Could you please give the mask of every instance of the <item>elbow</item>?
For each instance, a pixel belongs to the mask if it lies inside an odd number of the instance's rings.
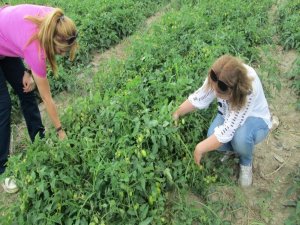
[[[214,133],[214,134],[216,137],[217,142],[221,145],[225,144],[231,141],[232,139],[230,136],[222,134],[220,134],[217,132]]]

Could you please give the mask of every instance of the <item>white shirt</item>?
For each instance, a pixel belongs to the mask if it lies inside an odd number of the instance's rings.
[[[218,107],[218,111],[223,117],[225,123],[215,128],[214,133],[220,143],[226,143],[232,140],[235,132],[240,126],[242,126],[248,117],[255,117],[262,118],[266,123],[270,129],[272,126],[271,117],[268,105],[264,93],[261,82],[257,74],[253,68],[249,66],[244,64],[247,70],[247,75],[253,79],[252,84],[252,91],[247,97],[246,103],[244,107],[237,111],[230,110],[230,106],[228,101],[217,97]],[[188,99],[195,108],[202,109],[207,108],[210,104],[216,97],[216,94],[214,90],[208,90],[207,92],[205,88],[207,83],[207,78],[203,85],[197,91],[190,95]]]

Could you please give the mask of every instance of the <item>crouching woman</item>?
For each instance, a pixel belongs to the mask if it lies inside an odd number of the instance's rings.
[[[199,165],[204,153],[215,150],[223,152],[235,152],[239,157],[240,168],[239,181],[241,186],[246,187],[252,185],[252,171],[253,153],[255,145],[266,138],[272,125],[270,113],[261,82],[257,74],[253,68],[234,57],[229,55],[224,55],[217,59],[209,70],[208,76],[202,86],[185,100],[173,114],[173,119],[177,120],[182,116],[196,109],[202,109],[207,108],[214,99],[217,97],[218,111],[216,116],[209,128],[207,138],[196,145],[194,156],[195,163]]]

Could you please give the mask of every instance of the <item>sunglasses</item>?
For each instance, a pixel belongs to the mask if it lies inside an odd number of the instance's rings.
[[[65,39],[68,45],[72,45],[77,38],[78,37],[78,33],[76,31],[75,35],[68,37],[70,38]]]
[[[68,45],[72,45],[77,38],[78,36],[78,32],[77,32],[72,36],[71,36],[64,40],[66,41]],[[64,21],[65,19],[64,15],[60,16],[57,20],[57,23]]]
[[[223,81],[219,80],[215,72],[211,69],[210,72],[210,77],[213,82],[217,82],[218,87],[222,92],[226,92],[230,87],[225,83]]]

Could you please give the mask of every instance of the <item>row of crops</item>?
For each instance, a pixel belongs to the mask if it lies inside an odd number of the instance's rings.
[[[299,54],[300,46],[300,29],[299,25],[300,21],[300,2],[295,0],[291,0],[279,8],[278,23],[278,32],[280,39],[280,43],[286,50],[295,49]],[[300,61],[299,56],[295,61],[293,69],[287,76],[292,80],[292,86],[295,90],[299,97],[300,95]],[[298,100],[298,109],[300,109],[300,100]]]
[[[182,190],[192,190],[205,202],[208,189],[213,186],[233,182],[228,177],[234,173],[232,167],[219,163],[219,154],[210,154],[204,159],[202,168],[196,167],[193,162],[192,152],[196,143],[204,137],[215,110],[211,109],[195,113],[181,121],[180,126],[174,126],[171,120],[171,114],[180,103],[203,82],[209,67],[216,57],[227,52],[242,57],[248,63],[259,60],[257,46],[271,43],[274,31],[268,22],[268,11],[272,4],[271,0],[249,1],[225,0],[199,1],[185,0],[171,2],[170,8],[157,24],[145,35],[135,35],[126,60],[113,60],[100,71],[94,78],[93,86],[89,87],[90,95],[77,99],[74,104],[68,106],[62,120],[68,134],[68,140],[60,142],[56,140],[54,133],[48,133],[47,138],[37,141],[27,148],[26,153],[10,157],[8,172],[15,175],[22,190],[16,203],[6,215],[7,225],[15,222],[19,224],[104,224],[227,224],[217,215],[219,208],[212,210],[209,204],[197,209],[187,209],[187,202],[182,199]],[[135,30],[158,6],[159,1],[122,1],[80,2],[54,1],[60,7],[68,9],[68,13],[79,24],[81,35],[81,54],[76,63],[84,63],[92,49],[107,48]],[[116,39],[109,37],[115,37],[117,24],[112,22],[111,18],[117,18],[123,29],[131,28]],[[100,14],[101,9],[109,9],[119,16],[108,13]],[[139,8],[138,13],[129,10]],[[77,71],[71,67],[68,71]],[[170,193],[176,194],[170,198]]]

